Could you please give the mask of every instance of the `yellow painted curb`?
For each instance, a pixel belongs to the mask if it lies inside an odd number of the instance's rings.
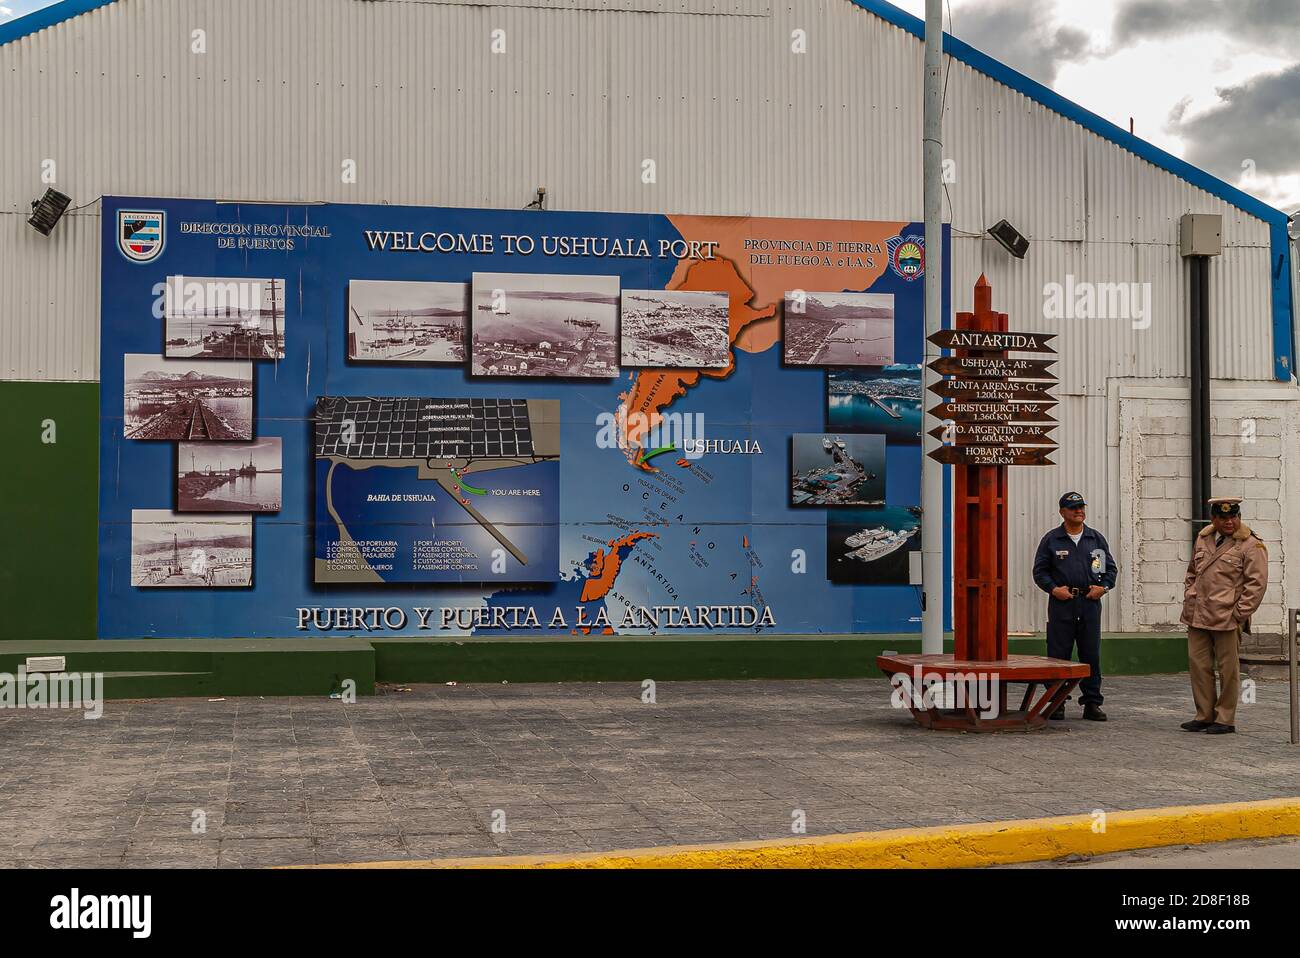
[[[1300,835],[1300,797],[1262,801],[1162,808],[1021,820],[723,844],[677,846],[559,855],[433,859],[424,861],[393,861],[298,867],[349,868],[850,868],[862,869],[975,867],[1049,860],[1072,855],[1094,855],[1154,847]]]

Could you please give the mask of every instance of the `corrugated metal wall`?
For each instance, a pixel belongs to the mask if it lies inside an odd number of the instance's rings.
[[[12,379],[94,379],[97,375],[97,206],[75,212],[46,240],[24,225],[29,201],[43,192],[42,161],[55,160],[58,187],[81,205],[105,194],[504,207],[521,207],[544,185],[552,208],[920,220],[921,43],[846,0],[566,0],[545,9],[525,4],[330,0],[122,0],[1,48],[0,171],[0,376]],[[950,61],[944,155],[951,159],[954,306],[969,309],[971,284],[984,271],[1014,325],[1061,332],[1062,470],[1018,470],[1012,541],[1031,541],[1053,517],[1061,483],[1088,490],[1101,528],[1119,511],[1107,501],[1106,384],[1110,377],[1172,377],[1186,373],[1184,268],[1175,248],[1178,217],[1188,211],[1223,214],[1225,252],[1214,264],[1214,377],[1264,381],[1272,378],[1268,227],[1264,223],[1145,162],[961,63]],[[1127,320],[1054,321],[1043,318],[1044,286],[1067,278],[1109,283],[1151,283],[1153,323],[1143,331]],[[1023,263],[976,234],[1005,216],[1034,242]],[[1037,625],[1040,597],[1031,594],[1012,602],[1013,628]],[[657,183],[641,182],[645,159],[656,161]],[[342,182],[344,160],[356,161],[357,183]],[[795,30],[805,31],[807,53],[791,52]],[[1028,575],[1018,556],[1011,571],[1017,583]],[[191,52],[199,29],[207,52]]]

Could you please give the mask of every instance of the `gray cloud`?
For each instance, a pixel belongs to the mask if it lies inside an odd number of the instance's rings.
[[[1162,39],[1212,31],[1272,51],[1292,51],[1300,38],[1300,3],[1295,0],[1123,0],[1117,11],[1112,36],[1115,47],[1128,47],[1143,40]]]
[[[1090,38],[1083,30],[1056,24],[1051,4],[1033,0],[982,0],[953,12],[952,31],[955,36],[1044,84],[1050,85],[1054,82],[1063,63],[1088,58],[1093,54]]]
[[[1296,198],[1276,195],[1266,184],[1271,177],[1300,173],[1300,63],[1278,72],[1259,75],[1239,85],[1216,90],[1220,101],[1210,108],[1188,116],[1186,102],[1179,103],[1170,114],[1167,129],[1184,140],[1186,160],[1232,182],[1237,183],[1275,203],[1285,203],[1288,210],[1296,205]],[[1255,178],[1243,179],[1243,164],[1248,160],[1254,163]]]

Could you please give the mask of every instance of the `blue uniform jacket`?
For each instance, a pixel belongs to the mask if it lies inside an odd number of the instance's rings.
[[[1072,542],[1063,524],[1044,535],[1039,544],[1033,567],[1033,577],[1036,585],[1049,596],[1048,611],[1049,621],[1068,621],[1083,618],[1100,618],[1100,602],[1084,599],[1089,585],[1100,585],[1109,590],[1115,585],[1118,569],[1105,539],[1100,533],[1085,524],[1078,545]],[[1049,595],[1056,586],[1065,586],[1081,590],[1078,597],[1063,601]]]

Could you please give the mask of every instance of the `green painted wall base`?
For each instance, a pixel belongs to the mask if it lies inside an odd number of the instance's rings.
[[[103,672],[105,696],[111,699],[189,696],[324,695],[341,688],[344,680],[354,680],[358,695],[374,694],[376,651],[363,640],[201,640],[132,640],[87,642],[0,642],[0,672],[13,674],[29,655],[65,655],[67,672]]]
[[[0,672],[13,674],[29,655],[66,655],[68,671],[104,672],[107,698],[267,695],[327,695],[352,679],[359,695],[372,694],[376,683],[467,683],[740,679],[802,679],[879,677],[874,658],[885,651],[920,651],[920,639],[914,635],[848,635],[844,636],[667,638],[604,637],[551,640],[469,638],[433,640],[423,638],[359,639],[163,640],[0,642]],[[1103,672],[1108,675],[1168,673],[1186,671],[1186,639],[1179,633],[1105,636],[1103,640]],[[1043,637],[1012,637],[1012,653],[1045,654]]]

